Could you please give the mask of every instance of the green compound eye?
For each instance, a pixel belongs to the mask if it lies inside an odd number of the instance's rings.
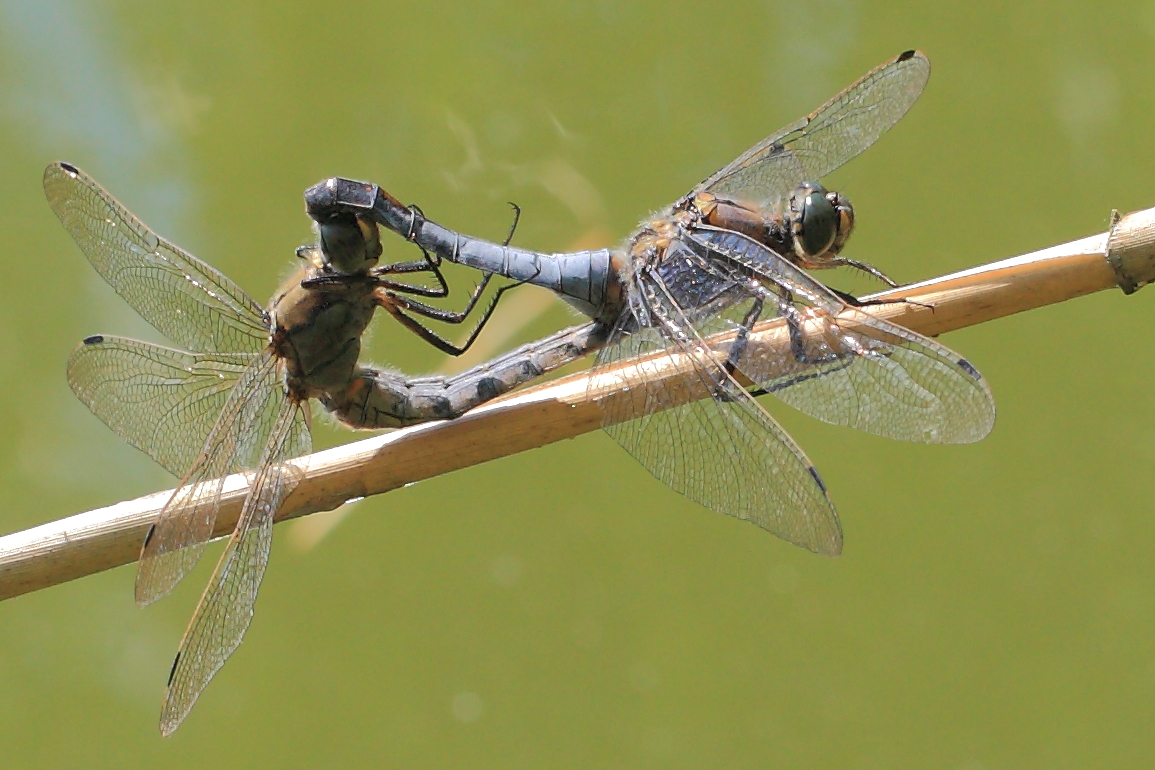
[[[838,224],[838,213],[835,207],[827,198],[823,189],[812,189],[806,195],[801,204],[801,246],[806,256],[815,257],[824,253],[831,247],[837,234]]]

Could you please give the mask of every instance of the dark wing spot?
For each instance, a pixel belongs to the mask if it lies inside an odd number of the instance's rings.
[[[181,652],[178,651],[175,657],[171,668],[166,686],[171,686],[175,673],[176,668],[181,656]]]
[[[93,345],[100,344],[104,341],[102,335],[94,335],[84,338],[83,344],[88,345]]]
[[[152,523],[149,527],[146,533],[142,547],[147,547],[152,538],[155,533],[156,525]]]
[[[913,58],[916,52],[915,50],[907,50],[899,55],[897,58],[897,62],[903,62]]]
[[[73,174],[79,174],[79,169],[75,166],[66,162],[60,162],[60,166],[66,171]]]
[[[827,494],[827,488],[820,476],[817,470],[814,466],[810,466],[807,470],[818,485],[824,494]]]
[[[976,368],[965,359],[960,358],[957,363],[960,368],[961,368],[976,380],[982,379],[981,375]]]

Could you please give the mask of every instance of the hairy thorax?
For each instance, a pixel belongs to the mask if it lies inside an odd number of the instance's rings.
[[[371,320],[375,308],[372,285],[367,281],[358,281],[302,287],[301,281],[314,275],[315,268],[306,268],[295,273],[278,291],[270,302],[269,311],[273,329],[272,340],[278,354],[284,363],[289,387],[299,398],[318,398],[325,394],[345,389],[352,379],[360,352],[360,338]]]

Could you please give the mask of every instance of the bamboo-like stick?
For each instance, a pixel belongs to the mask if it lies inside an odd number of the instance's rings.
[[[348,500],[383,493],[424,479],[572,437],[601,427],[602,409],[593,397],[638,397],[613,391],[618,378],[610,377],[591,388],[586,372],[525,389],[475,409],[457,420],[419,425],[337,447],[297,460],[305,476],[277,514],[278,521],[336,508]],[[1114,287],[1130,292],[1155,279],[1155,211],[1155,207],[1115,220],[1110,232],[875,295],[868,299],[904,298],[912,302],[868,306],[865,310],[927,335],[935,335]],[[172,493],[168,490],[0,537],[0,599],[13,597],[137,560],[143,536]],[[248,489],[248,476],[240,474],[227,478],[215,535],[231,533]],[[780,320],[759,325],[749,344],[773,344],[783,332]],[[673,377],[686,363],[669,359],[659,376]],[[654,374],[654,361],[647,363],[647,374]]]

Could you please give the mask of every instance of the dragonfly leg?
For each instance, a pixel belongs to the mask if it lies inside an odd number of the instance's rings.
[[[438,283],[438,287],[431,287],[407,284],[382,279],[377,281],[377,285],[389,290],[431,298],[443,298],[449,295],[449,287],[440,269],[442,262],[440,255],[431,255],[427,249],[419,245],[423,254],[423,259],[385,265],[371,270],[371,276],[376,277],[391,274],[429,272],[434,275]],[[432,312],[427,316],[451,323],[460,323],[473,307],[491,278],[492,273],[486,273],[484,278],[475,289],[465,310],[460,313],[460,318],[454,320],[438,315],[444,311],[423,305]],[[509,246],[520,219],[521,209],[517,204],[510,202],[514,215],[509,231],[502,245]],[[416,216],[425,217],[422,211],[414,204],[410,208]],[[415,312],[422,312],[415,307],[411,309]]]
[[[432,306],[416,300],[399,296],[394,293],[391,286],[384,286],[386,296],[402,309],[439,321],[452,324],[459,324],[465,321],[476,305],[481,295],[492,278],[493,274],[486,274],[473,291],[465,307],[460,311],[452,311]],[[498,298],[504,289],[498,291]],[[486,310],[486,317],[492,311]],[[496,296],[491,305],[496,302]]]
[[[408,208],[411,214],[408,232],[406,233],[405,238],[410,241],[415,241],[419,222],[423,222],[427,219],[422,209],[416,204],[408,204]],[[440,256],[437,257],[440,261]]]
[[[461,346],[457,346],[411,317],[407,315],[398,308],[389,308],[390,314],[405,327],[426,342],[442,352],[456,357],[467,351],[476,337],[478,330],[474,330],[465,344]]]
[[[508,246],[511,242],[519,222],[522,209],[514,202],[510,201],[509,204],[512,208],[514,212],[514,217],[507,235],[502,244],[504,246]]]
[[[749,391],[751,396],[759,396],[785,389],[803,382],[825,376],[851,366],[857,356],[869,354],[858,343],[839,333],[836,325],[832,330],[840,343],[852,352],[848,355],[832,350],[827,355],[813,356],[807,353],[803,328],[804,320],[801,313],[793,303],[793,297],[789,292],[779,295],[757,282],[752,282],[749,288],[754,295],[765,301],[773,301],[778,309],[778,315],[785,323],[790,340],[791,354],[797,363],[818,368],[787,379],[768,383],[755,380],[757,387]]]
[[[869,264],[845,257],[835,257],[826,264],[829,266],[847,266],[867,273],[882,281],[892,288],[896,288],[900,285],[880,270]]]
[[[395,292],[407,290],[391,282],[383,282],[382,291],[378,296],[378,304],[395,317],[402,325],[441,351],[454,356],[462,355],[469,349],[493,314],[502,296],[508,291],[532,280],[540,274],[541,267],[539,263],[532,275],[515,283],[499,288],[465,342],[459,346],[454,345],[403,312],[407,310],[413,313],[444,322],[455,324],[463,323],[474,308],[494,274],[487,272],[472,293],[464,309],[457,312],[437,308],[415,300],[398,296]],[[511,201],[510,206],[514,209],[514,218],[503,245],[508,245],[514,234],[520,218],[521,208]],[[438,268],[440,261],[435,266],[427,251],[422,248],[426,260],[447,294],[448,287]]]
[[[863,300],[851,294],[827,286],[828,289],[844,302],[849,305],[856,308],[885,305],[890,304],[908,304],[928,309],[933,312],[935,308],[933,304],[921,302],[904,298],[898,298],[879,300]]]
[[[763,311],[763,302],[761,298],[756,298],[751,308],[744,317],[739,327],[735,340],[731,346],[724,366],[728,374],[733,375],[747,346],[750,332]]]
[[[407,207],[411,213],[410,223],[405,238],[411,241],[415,241],[418,228],[418,224],[428,220],[422,209],[417,204],[411,204]],[[519,222],[521,213],[521,209],[515,202],[508,202],[514,211],[514,217],[507,235],[502,244],[504,246],[508,246],[511,241]],[[440,256],[437,257],[439,264],[440,262]]]
[[[807,352],[805,344],[805,334],[803,328],[804,320],[802,314],[793,302],[793,295],[789,292],[784,292],[780,295],[769,291],[759,285],[759,289],[770,294],[777,303],[778,313],[785,323],[790,340],[791,354],[798,363],[806,365],[814,365],[827,364],[834,360],[844,357],[834,350],[825,355],[812,356]],[[838,337],[841,341],[845,342],[844,338]]]
[[[465,309],[459,313],[436,308],[414,300],[398,296],[390,292],[384,292],[378,303],[405,327],[442,352],[455,356],[462,355],[469,349],[491,317],[497,305],[504,293],[521,285],[522,282],[501,287],[490,301],[465,342],[459,346],[448,341],[404,312],[409,311],[435,320],[456,324],[463,323],[474,308],[480,295],[493,275],[487,273],[473,293]]]
[[[359,367],[347,388],[341,392],[322,396],[321,402],[339,421],[351,428],[370,429],[395,428],[437,419],[451,419],[516,387],[595,351],[605,342],[610,328],[605,324],[590,322],[527,345],[460,374],[448,377],[405,378],[397,374],[368,367]]]
[[[404,312],[400,306],[393,301],[387,303],[378,303],[383,307],[405,328],[416,334],[420,338],[440,351],[449,355],[456,356],[462,355],[471,345],[477,335],[478,329],[474,330],[465,344],[461,346],[455,345]]]
[[[426,259],[389,264],[373,268],[366,273],[345,274],[341,273],[323,273],[301,280],[302,287],[309,288],[330,285],[346,285],[367,282],[372,285],[399,292],[434,298],[443,298],[449,295],[449,287],[439,269],[439,261],[435,264],[426,252]],[[430,286],[409,284],[393,281],[381,276],[400,273],[406,274],[431,271],[437,279],[439,286]],[[304,251],[315,247],[302,246],[298,250],[298,256]]]
[[[392,290],[415,295],[436,298],[448,297],[449,287],[440,268],[442,263],[440,256],[430,254],[428,250],[420,246],[424,259],[389,264],[374,268],[370,274],[379,285]],[[385,275],[419,273],[432,273],[438,285],[434,287],[399,283],[380,277]]]
[[[372,269],[369,273],[374,276],[388,274],[402,274],[422,272],[430,272],[430,263],[434,262],[438,267],[441,263],[439,258],[435,260],[426,251],[426,255],[423,259],[386,264]]]

